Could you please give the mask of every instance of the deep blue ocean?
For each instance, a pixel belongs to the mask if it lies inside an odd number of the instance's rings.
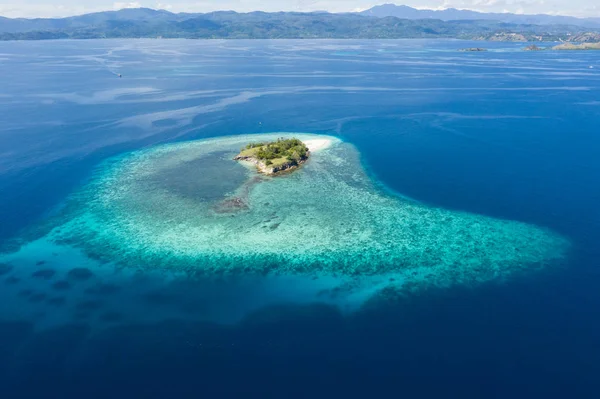
[[[501,281],[431,290],[389,304],[346,313],[328,304],[280,304],[257,310],[237,323],[225,324],[172,317],[153,323],[130,323],[126,318],[99,331],[83,318],[40,329],[16,298],[0,305],[0,398],[201,398],[360,398],[367,397],[442,398],[597,398],[600,391],[600,144],[600,52],[524,52],[524,44],[413,40],[391,41],[249,41],[97,40],[89,41],[0,42],[0,240],[6,251],[30,229],[53,215],[66,197],[90,179],[96,166],[108,158],[158,144],[229,135],[275,132],[304,132],[336,136],[356,146],[369,173],[394,192],[432,206],[524,222],[547,228],[568,238],[573,245],[565,265]],[[25,283],[7,274],[0,277],[0,291]],[[52,317],[53,307],[40,304],[39,321]],[[487,46],[488,52],[457,52],[458,48]]]

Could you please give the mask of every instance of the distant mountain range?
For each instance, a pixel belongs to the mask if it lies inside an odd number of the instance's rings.
[[[452,8],[441,10],[416,9],[405,5],[383,4],[372,8],[361,13],[362,15],[380,17],[394,17],[402,19],[437,19],[445,21],[460,20],[491,20],[508,23],[519,24],[550,25],[571,25],[592,28],[600,28],[600,18],[579,18],[567,16],[558,16],[542,14],[533,15],[504,13],[484,13],[468,10],[461,10]]]
[[[323,12],[303,13],[287,12],[269,13],[263,12],[241,13],[226,11],[201,14],[178,13],[144,8],[102,12],[66,18],[36,19],[12,19],[0,17],[0,40],[83,39],[108,38],[207,38],[250,39],[317,38],[359,38],[378,39],[413,38],[453,38],[483,40],[521,41],[580,41],[589,42],[600,41],[600,26],[583,26],[594,21],[567,17],[544,17],[573,19],[579,23],[561,24],[498,21],[486,16],[499,15],[509,19],[509,14],[485,14],[456,10],[444,10],[437,19],[427,15],[439,11],[422,11],[403,6],[386,5],[376,7],[362,13],[351,13],[335,14]],[[452,13],[464,14],[464,18],[451,18]],[[473,13],[479,17],[472,20]]]

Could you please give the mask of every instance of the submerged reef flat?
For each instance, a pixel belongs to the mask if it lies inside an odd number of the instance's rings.
[[[515,272],[544,267],[564,257],[570,243],[566,239],[546,229],[523,223],[427,206],[389,193],[370,177],[361,166],[360,155],[355,147],[334,137],[320,135],[275,133],[275,134],[227,137],[165,145],[127,154],[102,165],[90,183],[72,196],[48,237],[51,241],[80,248],[90,256],[126,267],[160,269],[204,275],[250,274],[363,276],[394,275],[395,284],[448,286],[459,283],[469,284],[505,277]],[[232,159],[247,142],[273,140],[283,136],[298,138],[307,145],[311,153],[310,160],[294,173],[274,178],[257,174],[256,169],[236,163]],[[205,187],[191,182],[195,190],[183,193],[171,180],[175,170],[193,180],[212,182]],[[232,178],[241,181],[238,188],[230,187],[228,192],[213,184],[220,181],[227,185]],[[204,157],[213,157],[214,166],[208,169],[198,168]],[[223,212],[220,206],[229,202],[243,202],[244,206],[232,207],[230,212]]]

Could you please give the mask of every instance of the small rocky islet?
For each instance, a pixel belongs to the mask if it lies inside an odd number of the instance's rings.
[[[541,51],[545,50],[545,48],[537,46],[538,45],[533,44],[524,48],[524,51]]]
[[[246,161],[255,164],[260,172],[266,175],[276,175],[294,170],[307,161],[310,155],[310,151],[306,144],[296,138],[286,139],[280,138],[274,141],[250,143],[246,145],[234,159],[237,161]]]

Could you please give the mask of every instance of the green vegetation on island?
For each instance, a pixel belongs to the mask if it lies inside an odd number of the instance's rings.
[[[296,138],[286,139],[280,138],[275,141],[269,142],[248,143],[233,160],[243,160],[251,162],[257,165],[260,172],[271,175],[287,170],[295,168],[307,160],[310,154],[308,147],[303,142]]]

